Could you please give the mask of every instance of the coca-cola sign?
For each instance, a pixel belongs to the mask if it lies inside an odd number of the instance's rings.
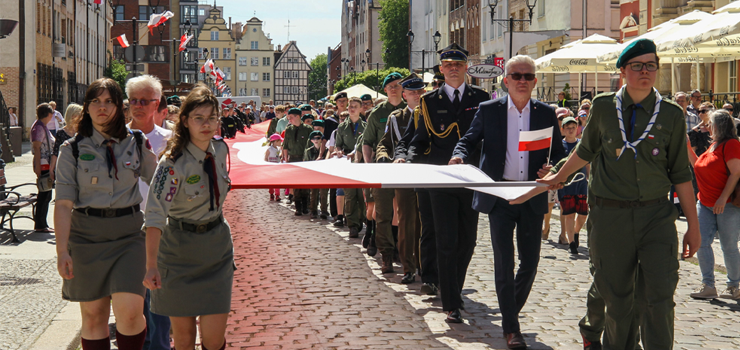
[[[585,66],[589,64],[588,59],[571,59],[569,62],[570,65],[581,66]]]
[[[501,75],[505,72],[501,67],[494,64],[480,64],[468,67],[467,74],[472,77],[480,79],[491,79]]]

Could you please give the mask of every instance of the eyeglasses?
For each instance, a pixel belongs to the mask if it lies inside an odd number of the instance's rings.
[[[642,71],[645,66],[649,72],[653,72],[658,70],[658,63],[654,62],[645,62],[647,63],[639,62],[631,62],[633,63],[628,63],[629,66],[632,71],[638,71],[636,72]]]
[[[159,99],[144,100],[142,99],[130,99],[129,102],[131,106],[139,105],[143,107],[147,106],[148,105],[153,102],[160,101]]]
[[[693,98],[697,99],[701,98],[701,95],[692,95],[691,98]]]
[[[535,74],[531,73],[524,73],[526,74],[518,73],[511,73],[513,74],[509,74],[509,75],[513,80],[518,81],[522,79],[523,78],[527,81],[533,81],[535,78]]]
[[[732,108],[726,108],[724,109],[730,112],[734,111],[734,109]]]
[[[703,109],[699,110],[699,112],[700,114],[707,113],[711,110],[708,109]]]
[[[201,126],[205,124],[206,122],[209,124],[214,124],[218,123],[218,118],[214,116],[208,117],[199,116],[195,117],[189,117],[196,126]]]
[[[317,138],[312,138],[311,141],[319,141],[323,140],[319,137],[315,137]]]

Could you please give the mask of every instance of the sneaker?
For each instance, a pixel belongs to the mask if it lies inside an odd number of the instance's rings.
[[[317,216],[317,212],[313,211],[310,214],[310,219],[317,219],[318,215]]]
[[[270,194],[270,201],[274,201],[275,199],[275,198],[274,194]]]
[[[342,215],[338,215],[333,225],[336,227],[342,227],[344,226],[344,222],[343,217]]]
[[[729,286],[720,296],[720,298],[727,299],[731,299],[736,300],[740,299],[740,288],[739,290],[737,286]]]
[[[582,335],[583,339],[583,342],[584,350],[602,350],[602,346],[601,342],[597,341],[590,341],[585,338],[586,337]]]
[[[280,202],[281,200],[281,199],[278,195],[276,198],[275,196],[275,201]]]
[[[691,297],[695,299],[713,299],[718,298],[717,292],[715,287],[711,287],[705,284],[701,284],[703,286],[696,290],[696,292],[690,294],[690,298]]]

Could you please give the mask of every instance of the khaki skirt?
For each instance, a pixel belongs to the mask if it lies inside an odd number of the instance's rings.
[[[161,315],[176,317],[193,317],[203,315],[229,313],[234,272],[233,244],[228,223],[224,219],[221,224],[203,234],[182,230],[172,224],[167,225],[161,237],[158,255],[158,267],[162,281],[162,287],[151,292],[151,312]],[[186,223],[201,224],[188,220],[181,220]]]
[[[97,300],[121,292],[136,294],[145,297],[145,288],[142,283],[145,276],[145,238],[142,230],[144,214],[140,211],[134,214],[116,218],[91,217],[73,210],[71,220],[71,224],[68,248],[73,264],[74,279],[63,281],[62,293],[63,299],[78,302],[85,302]]]

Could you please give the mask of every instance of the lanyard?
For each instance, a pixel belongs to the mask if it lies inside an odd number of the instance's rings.
[[[360,121],[358,121],[358,122],[354,124],[354,127],[353,136],[357,136],[356,135]]]
[[[626,149],[631,149],[635,154],[635,159],[637,158],[636,149],[637,145],[647,136],[654,124],[657,118],[657,116],[660,110],[660,104],[662,101],[662,97],[654,87],[653,90],[656,96],[656,102],[654,108],[654,112],[645,130],[642,134],[636,141],[632,142],[627,141],[622,112],[622,100],[626,86],[625,84],[616,94],[617,99],[616,106],[620,130],[623,142],[623,146],[620,151],[617,160],[619,159]],[[632,125],[632,135],[634,135],[635,123],[635,117],[631,119]]]

